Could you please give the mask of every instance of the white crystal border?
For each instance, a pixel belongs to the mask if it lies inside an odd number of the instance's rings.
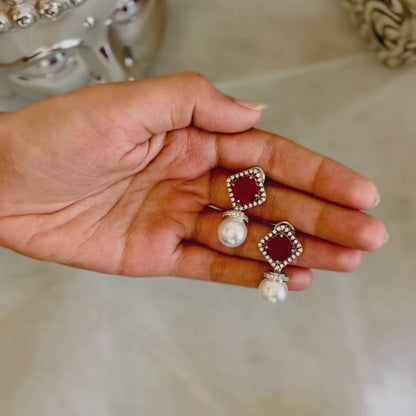
[[[227,188],[233,209],[238,210],[244,210],[261,205],[265,202],[267,198],[265,188],[264,189],[265,173],[261,168],[257,167],[253,167],[241,172],[236,173],[232,175],[227,178]],[[239,204],[233,194],[231,186],[235,180],[239,178],[244,176],[248,176],[253,178],[256,182],[258,186],[259,190],[258,191],[259,199],[253,203],[246,204],[242,205]]]
[[[273,230],[260,240],[258,247],[260,251],[266,259],[271,266],[273,267],[274,271],[279,273],[285,267],[294,261],[295,259],[301,255],[303,251],[303,247],[294,235],[295,231],[293,227],[287,222],[277,223]],[[293,245],[292,254],[291,256],[282,262],[274,261],[267,253],[266,249],[267,241],[279,234],[284,235],[289,238]]]
[[[272,271],[266,271],[268,272],[264,272],[264,277],[269,280],[275,282],[283,283],[287,283],[289,280],[288,276],[285,275],[285,274]]]
[[[222,217],[225,218],[229,218],[236,221],[248,223],[248,218],[244,213],[243,211],[233,210],[231,211],[226,211],[223,215]]]

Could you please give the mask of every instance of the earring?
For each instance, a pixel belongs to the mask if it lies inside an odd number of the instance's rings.
[[[266,194],[264,184],[266,178],[263,170],[258,167],[253,167],[241,172],[233,174],[227,178],[227,188],[232,206],[233,210],[227,211],[222,215],[224,219],[219,226],[217,231],[218,237],[222,244],[228,247],[236,247],[242,244],[245,240],[247,236],[247,229],[246,225],[248,218],[243,211],[250,208],[263,204],[266,200]]]
[[[294,261],[303,251],[303,247],[295,236],[295,228],[288,222],[284,221],[278,223],[271,232],[261,239],[258,245],[260,251],[265,257],[274,270],[264,272],[264,278],[259,286],[259,290],[262,297],[266,300],[274,303],[285,300],[288,292],[287,283],[290,279],[281,270]]]

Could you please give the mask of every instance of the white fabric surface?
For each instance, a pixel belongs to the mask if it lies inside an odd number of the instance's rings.
[[[145,415],[207,415],[412,416],[416,413],[416,333],[415,280],[416,204],[415,182],[416,120],[416,66],[394,71],[383,68],[366,48],[338,3],[330,0],[293,0],[285,3],[272,0],[171,0],[169,24],[165,46],[150,72],[154,75],[193,69],[204,73],[226,92],[240,98],[258,100],[269,105],[259,126],[286,136],[337,159],[374,179],[380,188],[381,205],[373,211],[387,223],[391,241],[379,252],[366,255],[361,269],[349,275],[317,271],[314,285],[305,292],[292,294],[284,305],[277,307],[261,302],[254,290],[172,278],[130,279],[100,275],[30,260],[6,250],[0,250],[0,416]],[[17,103],[2,101],[0,108],[12,108]]]

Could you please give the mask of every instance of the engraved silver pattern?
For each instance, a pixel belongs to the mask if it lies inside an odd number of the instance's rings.
[[[13,0],[8,1],[0,0],[0,34],[5,33],[13,29],[26,29],[42,19],[55,19],[59,17],[63,11],[83,4],[87,0]]]
[[[11,20],[17,28],[27,28],[33,25],[37,21],[38,17],[35,7],[29,3],[22,4],[18,4],[12,7],[10,12]]]
[[[63,9],[62,3],[58,0],[40,0],[38,4],[38,8],[40,16],[47,19],[56,19],[62,13]]]
[[[158,50],[164,35],[166,0],[0,0],[0,76],[2,83],[0,94],[4,97],[20,95],[31,102],[87,85],[99,83],[132,80],[142,77]]]

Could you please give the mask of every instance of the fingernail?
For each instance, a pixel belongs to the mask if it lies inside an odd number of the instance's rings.
[[[389,234],[386,230],[385,242],[384,240],[384,245],[388,243],[387,242],[389,241]]]
[[[376,201],[375,202],[372,207],[372,208],[377,207],[380,203],[381,200],[380,195],[381,194],[377,193]]]
[[[267,105],[263,103],[259,103],[242,100],[236,100],[235,102],[240,105],[251,110],[257,111],[261,111],[268,107],[267,106]]]

